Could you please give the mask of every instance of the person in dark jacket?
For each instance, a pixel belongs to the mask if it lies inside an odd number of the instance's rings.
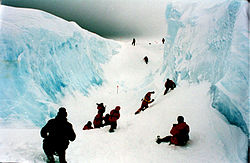
[[[148,104],[152,103],[154,100],[153,98],[151,101],[151,94],[152,94],[156,93],[153,91],[151,92],[149,92],[147,93],[142,101],[141,107],[134,113],[137,114],[141,112],[142,111],[143,111],[148,108]]]
[[[163,37],[162,39],[162,43],[164,44],[165,43],[165,39]]]
[[[136,42],[135,38],[133,38],[132,43],[133,46],[135,46],[135,42]]]
[[[165,88],[166,88],[164,92],[164,94],[165,96],[170,88],[171,88],[172,91],[176,86],[176,85],[172,80],[168,79],[167,80],[165,83]]]
[[[95,117],[93,122],[94,126],[94,128],[98,128],[103,127],[103,118],[104,118],[102,113],[98,113]]]
[[[114,132],[114,129],[118,128],[117,127],[117,121],[120,117],[120,112],[119,114],[120,106],[116,106],[116,108],[112,110],[111,110],[109,118],[109,120],[111,127],[109,131],[110,132]]]
[[[177,120],[178,122],[178,124],[173,124],[173,126],[170,132],[173,135],[171,136],[167,136],[163,138],[158,137],[156,141],[159,145],[162,142],[170,142],[170,144],[173,144],[179,146],[185,146],[189,139],[189,133],[190,129],[188,125],[184,121],[184,117],[182,116],[178,116]]]
[[[42,138],[44,138],[43,143],[43,149],[48,159],[48,163],[54,163],[54,156],[52,156],[56,154],[60,157],[59,158],[60,163],[66,163],[65,154],[66,149],[68,148],[69,142],[70,141],[74,141],[76,137],[76,135],[73,129],[72,124],[67,121],[67,113],[65,108],[61,107],[55,118],[48,121],[46,125],[42,128],[40,133]]]
[[[91,120],[90,122],[89,120],[85,126],[84,126],[83,130],[86,130],[93,129],[92,124]]]
[[[144,58],[145,63],[148,64],[148,57],[146,55]]]

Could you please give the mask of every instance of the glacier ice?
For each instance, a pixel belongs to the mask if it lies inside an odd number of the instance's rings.
[[[72,93],[77,90],[86,95],[88,94],[88,89],[93,86],[102,84],[103,80],[101,64],[106,63],[110,57],[118,52],[120,45],[114,41],[105,39],[81,29],[79,26],[72,22],[68,22],[62,19],[41,11],[29,9],[19,9],[5,6],[1,6],[0,23],[1,23],[0,34],[0,93],[0,105],[1,103],[0,116],[1,124],[4,125],[20,120],[29,122],[38,126],[43,125],[48,118],[55,116],[56,112],[54,106],[60,105],[60,97],[64,96],[65,92]]]
[[[192,83],[198,83],[202,81],[209,81],[211,84],[210,92],[212,99],[212,106],[225,116],[230,123],[240,127],[245,134],[249,136],[249,46],[249,41],[248,16],[249,14],[247,1],[241,1],[233,0],[227,1],[221,0],[212,2],[193,1],[188,3],[176,1],[168,4],[166,10],[166,14],[167,30],[164,57],[164,62],[161,73],[167,78],[173,78],[177,83],[182,80],[186,80]]]

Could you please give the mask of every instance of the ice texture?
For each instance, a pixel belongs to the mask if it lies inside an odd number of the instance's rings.
[[[42,126],[49,118],[54,117],[56,113],[55,108],[60,106],[60,100],[66,93],[72,93],[75,91],[79,91],[87,96],[89,88],[102,85],[103,81],[101,64],[108,62],[110,57],[118,52],[120,45],[113,41],[102,38],[97,35],[82,29],[75,23],[66,21],[50,14],[41,11],[29,9],[19,9],[5,6],[1,6],[0,23],[1,24],[0,33],[0,107],[1,105],[0,114],[1,125],[6,125],[10,123],[20,122],[19,120],[31,125]]]
[[[211,84],[210,92],[212,99],[212,106],[225,116],[230,123],[240,127],[245,134],[249,135],[249,46],[249,22],[248,17],[249,13],[247,1],[230,0],[230,1],[219,0],[211,2],[195,1],[190,2],[182,1],[176,1],[168,4],[166,8],[166,14],[167,30],[164,57],[164,62],[161,73],[165,75],[165,78],[172,78],[177,83],[183,80],[186,80],[191,83],[199,83],[202,81],[209,81]]]

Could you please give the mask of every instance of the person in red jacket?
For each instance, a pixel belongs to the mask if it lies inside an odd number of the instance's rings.
[[[165,88],[166,88],[164,92],[164,94],[165,96],[170,88],[171,88],[172,91],[176,86],[176,85],[172,80],[168,79],[167,80],[165,83]]]
[[[93,129],[92,124],[91,120],[90,122],[89,120],[85,126],[84,126],[83,130],[86,130]]]
[[[173,126],[170,132],[173,135],[171,136],[167,136],[163,138],[161,138],[158,136],[156,141],[159,145],[162,142],[170,142],[170,144],[173,144],[178,146],[182,146],[186,145],[186,144],[189,139],[189,132],[190,130],[188,125],[184,121],[184,117],[182,116],[178,116],[177,120],[178,122],[178,124],[173,124]]]
[[[109,120],[111,127],[109,131],[110,132],[114,132],[114,129],[118,128],[117,127],[117,121],[120,117],[120,112],[119,114],[120,106],[115,106],[117,107],[110,112]]]
[[[99,113],[95,116],[93,123],[94,124],[94,128],[98,128],[103,127],[103,117],[104,119],[103,114]]]
[[[141,107],[134,113],[137,114],[141,112],[142,111],[143,111],[148,108],[148,104],[152,103],[154,100],[153,98],[151,101],[151,94],[152,94],[156,93],[153,91],[151,92],[149,92],[147,93],[142,101]]]

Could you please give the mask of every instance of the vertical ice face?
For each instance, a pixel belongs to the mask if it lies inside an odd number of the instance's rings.
[[[168,4],[166,8],[167,32],[165,49],[164,62],[162,69],[162,74],[169,78],[173,78],[177,83],[181,80],[187,80],[191,83],[198,83],[205,80],[211,82],[211,88],[210,92],[212,97],[212,106],[221,112],[227,119],[230,123],[239,126],[248,136],[249,132],[249,83],[249,35],[247,11],[248,2],[235,0],[227,1],[220,0],[211,2],[196,1],[190,2],[176,2]]]
[[[11,8],[12,7],[1,6],[1,10],[0,21],[1,25],[0,32],[0,92],[0,106],[1,104],[0,114],[1,124],[12,123],[19,119],[23,121],[30,121],[38,126],[45,123],[46,119],[55,115],[54,107],[60,104],[60,98],[66,93],[72,93],[77,90],[86,95],[90,87],[97,85],[101,85],[103,81],[101,64],[106,63],[112,55],[116,54],[120,45],[113,41],[104,39],[96,35],[83,30],[73,23],[70,23],[61,19],[41,11],[35,10]]]

